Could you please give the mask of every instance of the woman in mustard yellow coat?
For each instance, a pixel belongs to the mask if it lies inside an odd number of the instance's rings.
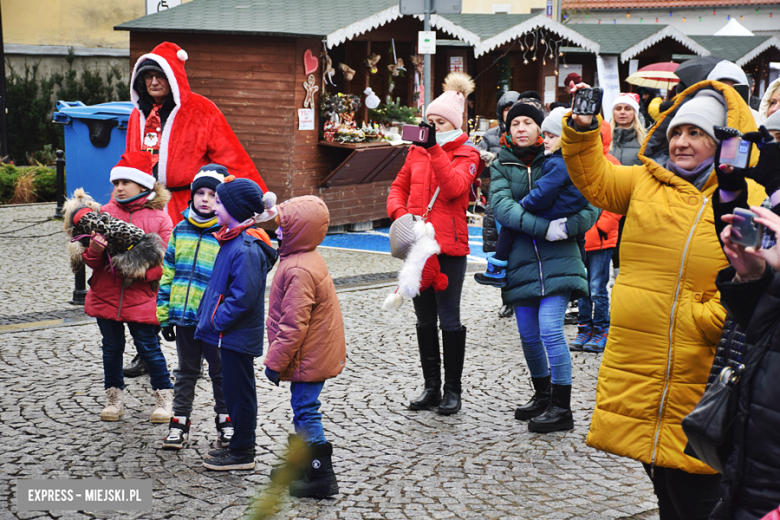
[[[727,125],[745,132],[756,130],[750,110],[734,89],[718,82],[705,81],[688,88],[649,133],[639,153],[640,166],[616,166],[605,160],[600,143],[599,121],[580,115],[565,118],[562,139],[563,154],[573,183],[594,206],[626,216],[621,252],[621,271],[612,293],[611,329],[598,378],[596,406],[586,443],[597,449],[641,461],[654,484],[662,520],[673,519],[707,519],[717,500],[719,475],[705,464],[683,453],[687,440],[681,428],[681,420],[691,411],[702,396],[726,314],[714,281],[719,270],[729,265],[720,247],[713,223],[712,199],[718,187],[715,160],[717,145],[713,127]],[[669,162],[661,165],[644,156],[648,141],[660,130],[669,141]],[[759,204],[764,196],[762,190],[750,181],[751,204]]]

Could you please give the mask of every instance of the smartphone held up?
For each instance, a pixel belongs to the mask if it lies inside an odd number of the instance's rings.
[[[430,129],[428,127],[415,125],[405,124],[402,128],[401,136],[402,140],[409,141],[416,143],[423,143],[427,142]]]

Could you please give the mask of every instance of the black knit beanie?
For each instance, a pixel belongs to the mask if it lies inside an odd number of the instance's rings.
[[[229,176],[218,186],[216,191],[221,203],[230,215],[239,223],[245,221],[256,214],[260,214],[264,212],[263,194],[262,190],[254,181],[243,178],[233,178]]]
[[[508,132],[511,125],[513,118],[520,116],[530,117],[540,128],[544,120],[544,111],[540,96],[536,91],[527,91],[520,94],[520,97],[508,112],[505,125]]]

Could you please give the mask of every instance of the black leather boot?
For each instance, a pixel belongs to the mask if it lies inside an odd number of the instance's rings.
[[[339,494],[339,489],[335,473],[332,464],[332,458],[333,448],[331,444],[327,442],[322,444],[314,444],[310,446],[312,459],[310,463],[307,467],[305,475],[302,479],[291,482],[289,488],[290,495],[294,497],[301,497],[324,498]]]
[[[410,402],[409,407],[410,410],[427,410],[438,405],[441,400],[441,361],[439,343],[438,329],[435,325],[430,327],[417,327],[417,334],[421,364],[425,383],[425,388],[422,394],[416,399]]]
[[[572,385],[561,385],[551,384],[552,393],[551,401],[546,411],[541,415],[530,420],[528,424],[529,431],[543,433],[573,429],[573,419],[570,407],[571,389]]]
[[[461,408],[461,380],[464,364],[465,352],[466,328],[462,326],[460,330],[452,331],[442,331],[445,376],[444,377],[444,396],[436,412],[441,415],[451,415],[457,413]]]
[[[140,359],[140,354],[136,354],[129,366],[123,368],[124,377],[130,378],[134,378],[143,375],[148,374],[148,370],[144,362]]]
[[[550,390],[551,376],[550,375],[540,378],[531,378],[534,389],[534,393],[531,399],[526,404],[518,406],[515,412],[515,419],[520,420],[529,420],[542,414],[548,408],[550,401]]]

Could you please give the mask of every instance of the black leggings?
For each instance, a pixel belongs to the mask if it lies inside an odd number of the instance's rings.
[[[461,296],[467,264],[467,256],[458,256],[438,255],[441,271],[448,276],[448,286],[444,291],[436,292],[431,288],[421,292],[413,301],[418,327],[436,327],[438,317],[440,328],[444,331],[453,331],[460,330],[462,326],[460,320],[460,306]]]
[[[506,261],[511,251],[514,239],[522,232],[511,228],[507,226],[501,226],[496,244],[494,259]]]
[[[721,475],[693,474],[677,469],[654,467],[654,476],[651,476],[651,465],[642,463],[653,484],[655,493],[658,499],[660,520],[707,520],[719,499],[719,486]]]

